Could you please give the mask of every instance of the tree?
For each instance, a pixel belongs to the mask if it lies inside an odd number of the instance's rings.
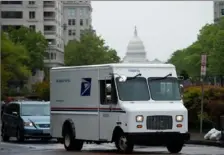
[[[1,36],[2,40],[1,48],[1,86],[2,94],[4,95],[7,91],[7,86],[9,81],[16,80],[26,80],[29,75],[30,75],[30,71],[27,65],[26,64],[29,60],[28,52],[24,46],[20,44],[17,44],[13,43],[5,33],[2,33]]]
[[[224,52],[223,54],[224,48],[224,17],[217,22],[218,23],[210,24],[205,24],[200,31],[196,41],[193,44],[182,50],[178,50],[172,54],[171,58],[167,61],[170,63],[174,64],[176,67],[179,74],[181,70],[185,70],[189,75],[190,76],[200,76],[201,55],[206,53],[207,57],[207,75],[219,76],[223,76],[224,74],[224,70],[222,66],[224,65]]]
[[[18,44],[22,44],[27,49],[30,60],[31,61],[27,62],[28,65],[32,71],[36,71],[38,69],[43,69],[44,65],[44,54],[46,49],[48,45],[48,43],[44,36],[43,36],[41,32],[37,32],[30,29],[26,27],[22,26],[21,28],[17,29],[10,28],[9,31],[9,37],[14,43]]]
[[[50,100],[50,88],[49,81],[42,81],[44,82],[37,83],[33,85],[33,89],[36,94],[39,98],[43,100],[48,101]]]
[[[181,75],[184,79],[182,80],[186,80],[190,78],[189,77],[188,73],[184,70],[183,69],[180,73],[180,77]]]
[[[82,34],[79,41],[78,40],[74,40],[70,41],[69,42],[65,48],[65,65],[70,65],[68,66],[75,65],[73,66],[86,65],[98,64],[109,63],[115,63],[120,61],[120,59],[117,55],[117,52],[113,49],[112,49],[107,46],[105,46],[105,42],[102,38],[98,36],[91,30],[87,30],[82,33]]]
[[[213,49],[214,51],[210,53],[209,58],[210,67],[211,71],[214,75],[224,75],[224,67],[223,69],[224,63],[224,52],[223,54],[224,50],[224,30],[220,30],[216,35],[216,37],[214,39],[213,45]]]

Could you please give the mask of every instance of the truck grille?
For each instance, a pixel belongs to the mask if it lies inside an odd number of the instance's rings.
[[[172,116],[160,115],[156,115],[154,116],[147,116],[146,125],[148,130],[163,130],[172,129],[173,123]]]
[[[50,124],[39,124],[39,127],[42,128],[49,128],[50,126]]]

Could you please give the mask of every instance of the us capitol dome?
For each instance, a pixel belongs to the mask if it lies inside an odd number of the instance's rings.
[[[162,62],[157,59],[153,60],[154,61],[149,61],[147,58],[147,53],[146,53],[144,45],[141,39],[138,36],[137,29],[135,26],[134,34],[133,38],[129,41],[127,48],[127,51],[125,57],[124,57],[122,62],[125,63],[164,63]]]

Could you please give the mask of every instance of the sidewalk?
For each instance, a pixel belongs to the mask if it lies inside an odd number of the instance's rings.
[[[211,146],[224,147],[224,143],[223,141],[221,142],[222,141],[217,141],[205,140],[204,137],[205,134],[195,133],[190,133],[191,135],[191,137],[189,141],[185,143],[188,144],[203,145]]]

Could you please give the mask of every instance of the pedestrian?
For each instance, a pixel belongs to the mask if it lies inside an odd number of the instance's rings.
[[[1,120],[2,118],[3,113],[4,109],[5,103],[3,100],[1,103]]]

